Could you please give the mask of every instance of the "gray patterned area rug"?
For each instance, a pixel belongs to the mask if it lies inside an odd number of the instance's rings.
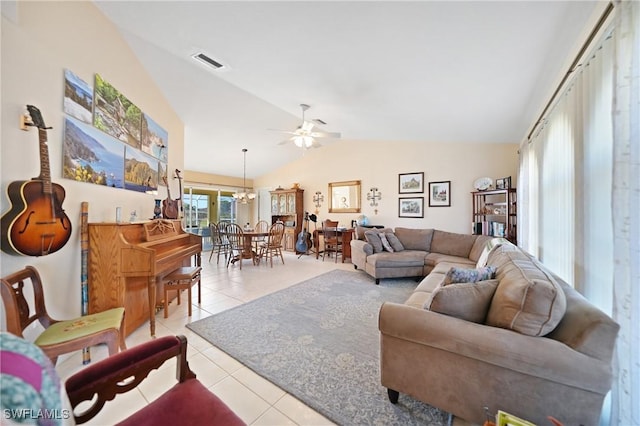
[[[386,390],[380,383],[379,360],[379,335],[377,324],[379,309],[384,300],[403,303],[417,284],[413,279],[383,280],[377,287],[370,277],[360,272],[335,270],[237,307],[186,326],[257,373],[286,391],[339,425],[447,425],[449,414],[402,394],[397,405],[389,403]]]

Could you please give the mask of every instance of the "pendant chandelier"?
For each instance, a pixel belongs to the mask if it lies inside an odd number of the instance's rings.
[[[256,193],[249,192],[247,191],[246,182],[246,157],[247,149],[243,147],[242,151],[244,156],[243,179],[243,192],[238,192],[232,195],[235,199],[242,204],[248,204],[248,202],[252,200],[256,197]]]

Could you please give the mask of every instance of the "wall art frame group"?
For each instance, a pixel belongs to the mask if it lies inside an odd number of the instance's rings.
[[[64,74],[64,95],[63,110],[66,115],[65,120],[63,159],[63,178],[94,184],[140,192],[156,193],[163,177],[167,177],[168,149],[168,132],[107,81],[102,78],[99,74],[95,74],[93,87],[66,68]]]

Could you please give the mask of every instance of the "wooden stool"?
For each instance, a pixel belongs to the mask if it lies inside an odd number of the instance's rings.
[[[198,304],[201,304],[201,267],[181,267],[172,272],[163,279],[164,303],[164,318],[168,318],[168,293],[172,290],[177,290],[177,304],[180,305],[180,294],[181,290],[187,289],[188,293],[188,315],[192,316],[191,295],[191,288],[197,281],[198,289]]]

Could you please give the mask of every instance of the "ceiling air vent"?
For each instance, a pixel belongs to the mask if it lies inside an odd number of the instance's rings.
[[[316,118],[311,121],[315,122],[317,124],[324,125],[328,124],[327,123],[321,119]]]
[[[224,65],[220,63],[208,56],[203,53],[199,53],[192,56],[195,59],[210,67],[212,67],[215,69],[219,69],[224,67]]]

